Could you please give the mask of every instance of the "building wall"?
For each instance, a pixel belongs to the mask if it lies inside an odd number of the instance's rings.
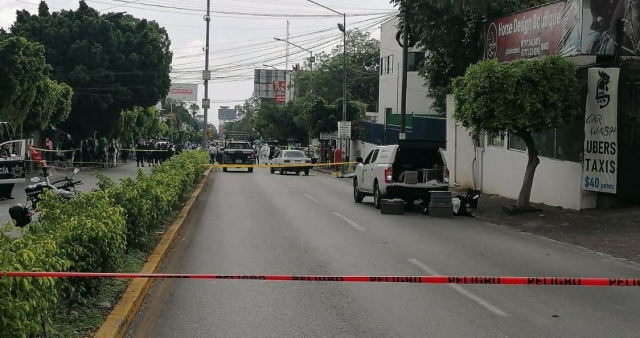
[[[473,182],[473,173],[475,172],[479,188],[486,194],[495,194],[514,199],[518,198],[528,158],[526,152],[508,149],[506,139],[502,147],[488,145],[486,138],[481,140],[481,146],[476,152],[470,138],[467,131],[460,127],[456,127],[452,117],[454,109],[453,96],[449,95],[447,99],[447,147],[446,156],[450,172],[453,176],[451,182],[458,182],[462,187],[466,187],[469,182]],[[540,163],[536,170],[531,197],[531,202],[573,209],[595,208],[595,199],[592,193],[582,192],[582,167],[581,163],[558,160],[540,157]],[[476,155],[477,163],[475,169],[470,165]],[[456,145],[456,133],[459,140]]]
[[[393,113],[400,113],[401,92],[402,84],[402,49],[396,40],[398,18],[394,18],[382,24],[381,28],[380,45],[380,57],[383,58],[391,57],[393,61],[391,62],[392,66],[389,71],[380,74],[379,87],[379,123],[384,123],[385,109],[390,108]],[[407,113],[427,113],[431,112],[432,100],[426,97],[426,90],[424,78],[420,77],[417,71],[410,71],[407,75]],[[418,52],[419,50],[415,48],[409,48],[409,52]],[[381,72],[383,68],[381,63]]]

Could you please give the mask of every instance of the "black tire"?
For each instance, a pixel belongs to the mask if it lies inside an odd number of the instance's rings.
[[[380,209],[381,207],[381,199],[379,187],[377,182],[375,182],[374,187],[374,206],[376,209]]]
[[[357,179],[358,178],[354,178],[353,185],[353,195],[355,203],[362,203],[364,198],[364,194],[361,193],[358,186]]]
[[[228,168],[227,167],[223,167],[223,172],[227,172],[228,170]]]
[[[248,168],[248,172],[251,173],[253,172],[253,168]]]
[[[306,176],[308,176],[310,172],[309,169],[308,169],[304,170],[305,177]]]
[[[275,172],[276,171],[272,168],[269,169],[271,174],[274,174]]]

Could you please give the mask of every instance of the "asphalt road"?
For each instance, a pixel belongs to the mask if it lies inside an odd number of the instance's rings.
[[[266,169],[257,169],[254,173],[218,172],[210,179],[181,239],[177,243],[162,272],[170,273],[365,275],[437,275],[616,277],[639,278],[640,271],[637,267],[587,251],[470,218],[434,219],[416,212],[398,216],[381,215],[369,198],[361,205],[352,202],[350,181],[323,175],[306,177],[270,175]],[[639,312],[640,290],[635,288],[608,288],[556,286],[543,286],[370,284],[184,280],[157,281],[127,337],[167,338],[172,337],[534,337],[637,337],[640,330]]]
[[[116,181],[125,177],[136,177],[137,172],[135,160],[125,164],[121,162],[116,168],[85,168],[74,176],[74,180],[80,180],[84,185],[77,186],[77,190],[83,192],[88,192],[97,187],[98,179],[92,174],[96,171],[106,175]],[[26,195],[24,191],[25,187],[32,183],[27,180],[24,184],[15,184],[13,191],[14,200],[10,200],[0,201],[0,224],[4,224],[11,220],[8,211],[11,205],[18,203],[26,203]],[[61,169],[57,169],[50,179],[53,182],[66,176],[71,176],[73,168],[69,168],[69,170]],[[17,230],[8,234],[13,237],[19,236],[20,232]],[[149,167],[145,165],[144,171],[149,173]],[[35,176],[36,175],[32,175],[28,178]]]

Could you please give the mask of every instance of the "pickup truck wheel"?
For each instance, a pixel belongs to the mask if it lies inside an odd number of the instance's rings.
[[[380,209],[381,207],[380,192],[377,181],[374,186],[374,206],[376,209]]]
[[[274,174],[275,172],[276,171],[272,168],[269,169],[271,174]]]
[[[357,179],[354,179],[353,188],[353,193],[354,201],[357,203],[362,203],[364,198],[364,196],[360,191],[358,186]]]
[[[248,172],[251,173],[253,172],[253,168],[248,168]]]
[[[223,167],[223,172],[227,172],[228,168],[227,167]]]
[[[306,170],[304,170],[305,177],[306,176],[308,176],[310,172],[307,168]]]

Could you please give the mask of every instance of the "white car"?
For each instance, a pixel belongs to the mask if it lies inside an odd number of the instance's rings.
[[[282,150],[279,155],[271,160],[270,174],[274,174],[278,170],[281,176],[288,172],[294,172],[298,175],[301,171],[305,173],[305,175],[309,175],[310,169],[314,168],[313,167],[311,158],[307,157],[303,151],[297,150]]]

